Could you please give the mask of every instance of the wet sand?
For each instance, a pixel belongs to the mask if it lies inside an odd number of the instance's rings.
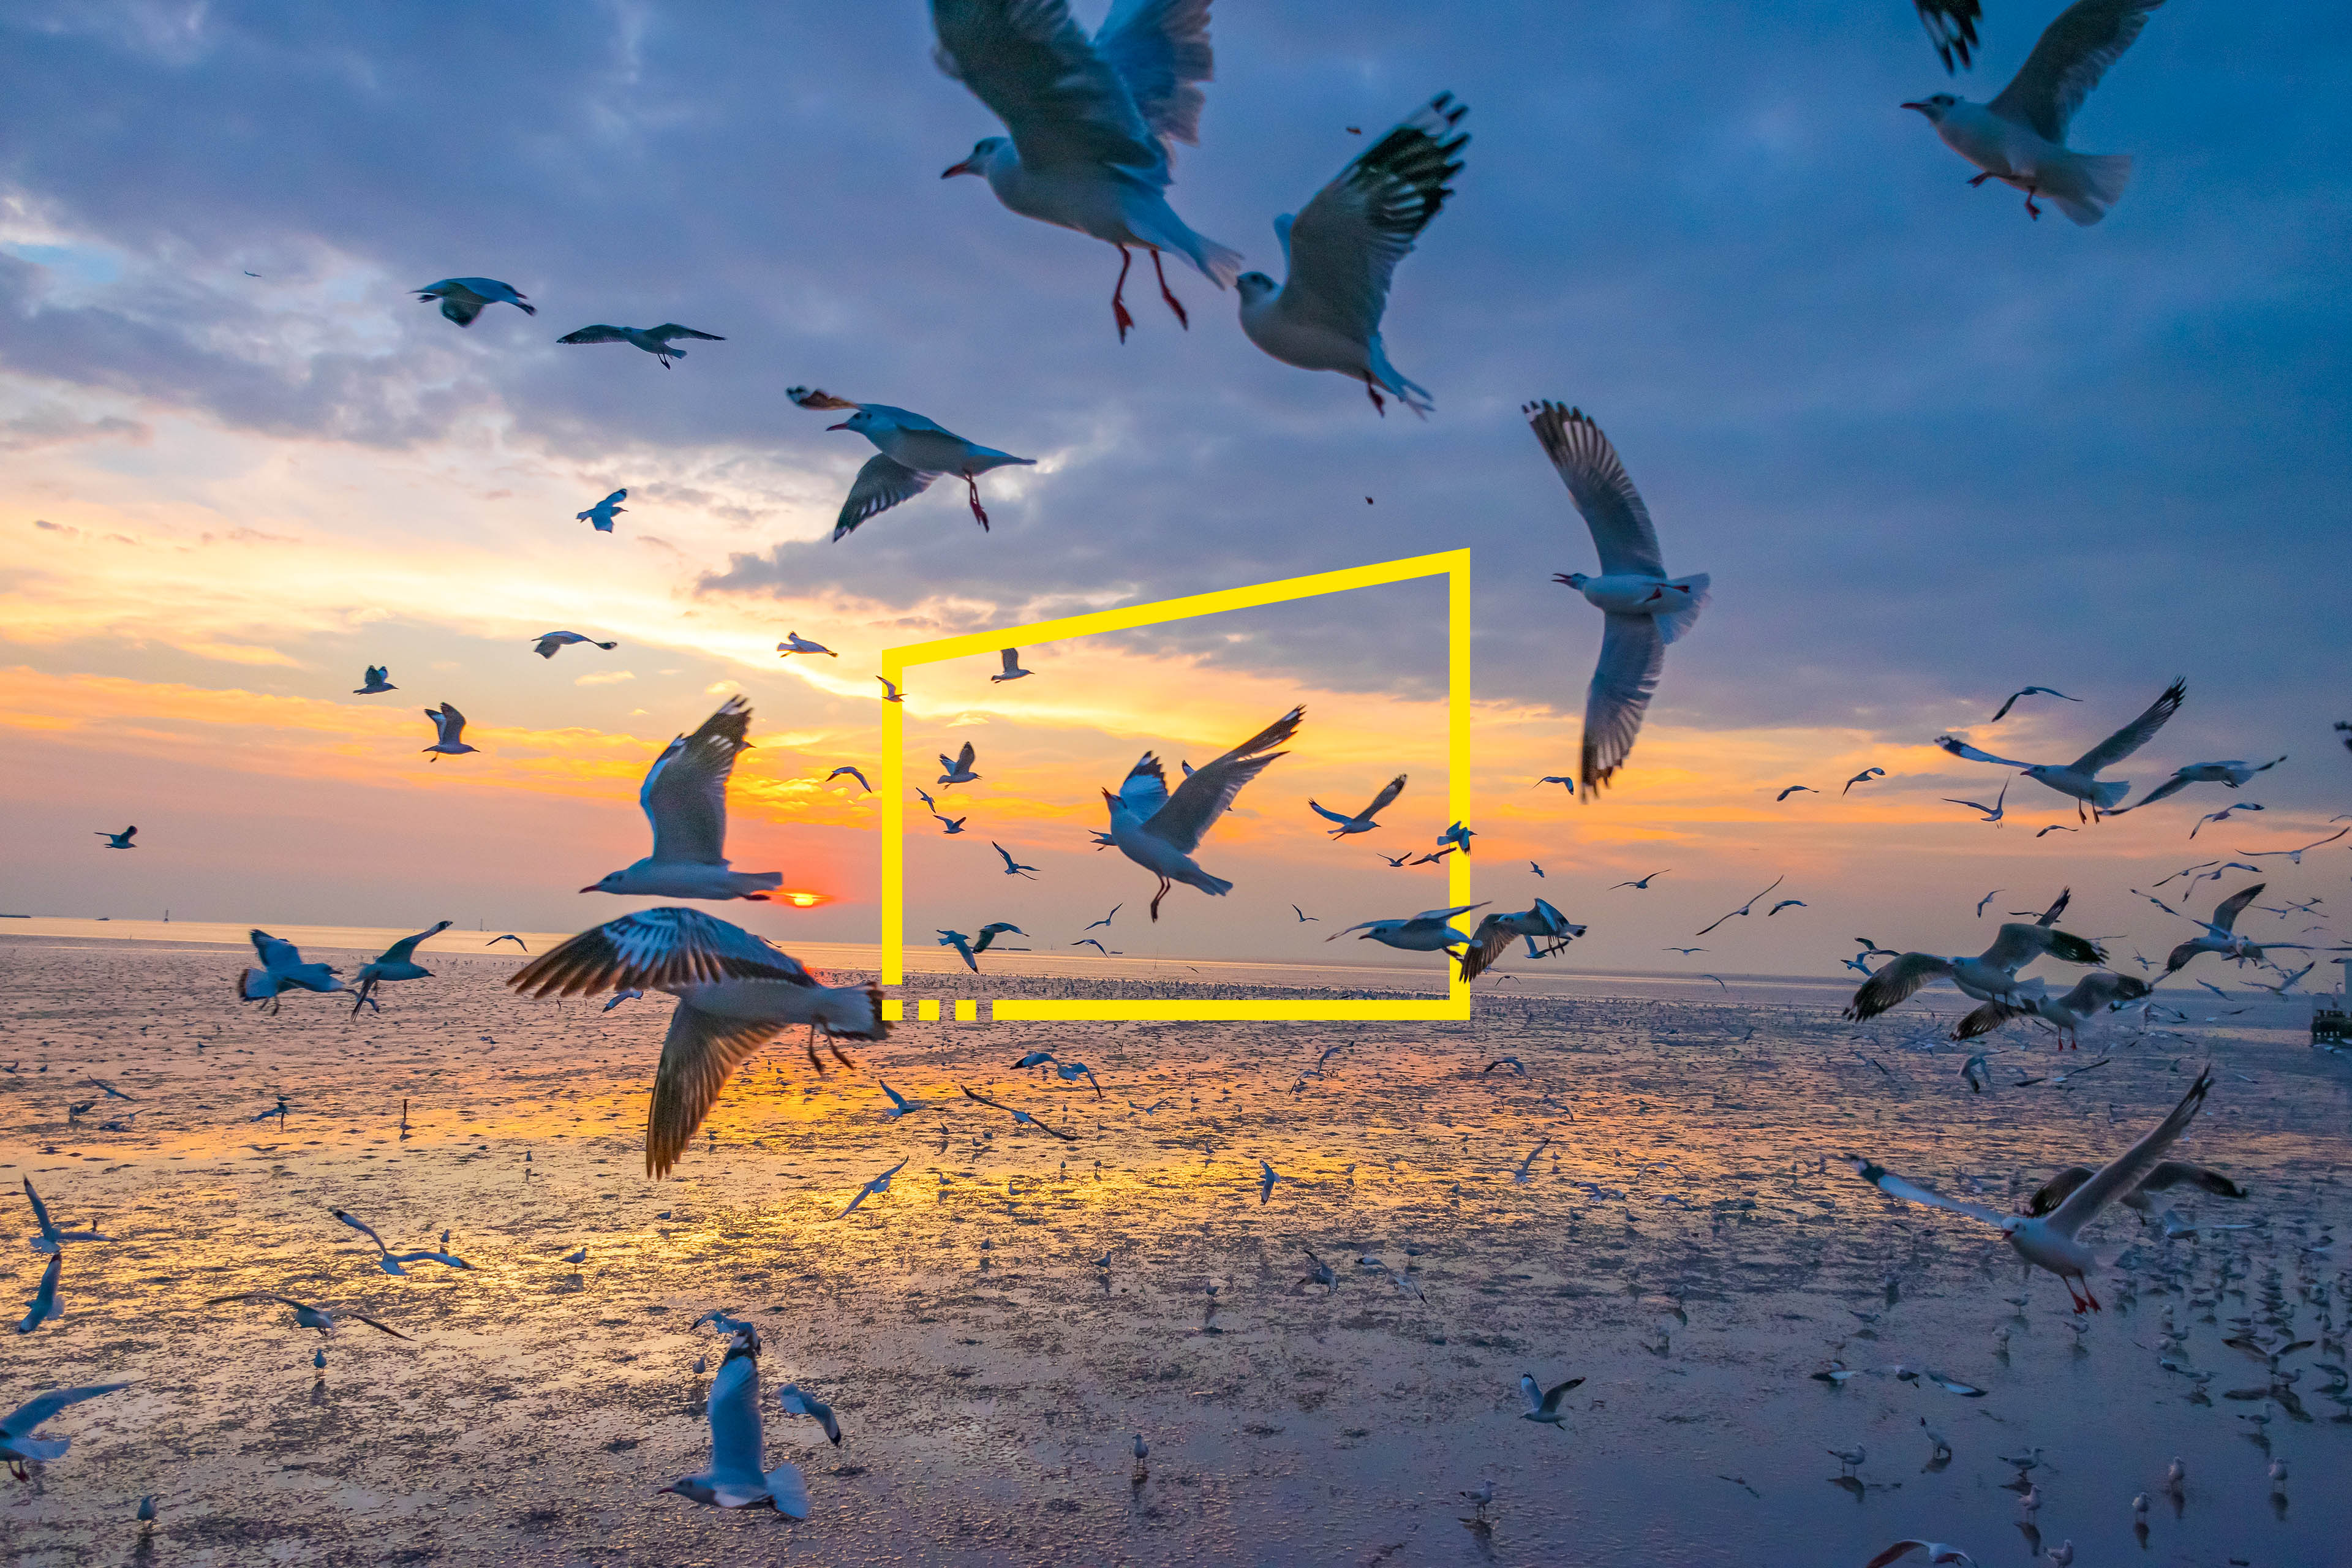
[[[386,988],[381,1016],[299,994],[273,1017],[230,1000],[231,949],[0,936],[1,1181],[31,1173],[58,1219],[121,1238],[67,1249],[62,1320],[5,1342],[0,1405],[58,1384],[137,1380],[45,1427],[75,1447],[0,1502],[13,1563],[1857,1563],[1905,1534],[1960,1543],[1987,1563],[2031,1558],[2005,1455],[2042,1447],[2041,1544],[2074,1540],[2079,1563],[2324,1563],[2352,1536],[2347,1406],[2325,1396],[2348,1296],[2340,1253],[2303,1249],[2342,1221],[2352,1064],[2307,1047],[2308,1005],[2187,1003],[2189,1040],[2101,1028],[2112,1061],[2069,1085],[2006,1086],[2078,1063],[2022,1029],[2000,1037],[1992,1093],[1970,1094],[1923,1012],[1845,1026],[1839,984],[1535,980],[1485,994],[1468,1025],[903,1026],[820,1080],[790,1039],[741,1073],[671,1181],[644,1178],[639,1131],[669,1002],[523,1002],[502,986],[514,957],[436,953],[436,978]],[[1824,1158],[1852,1151],[1998,1205],[2063,1163],[2114,1153],[2169,1109],[2210,1051],[2218,1087],[2181,1151],[2250,1184],[2249,1202],[2169,1194],[2157,1206],[2243,1229],[2168,1243],[2116,1209],[2093,1233],[2116,1270],[2079,1344],[2060,1282],[2021,1274],[1982,1226],[1887,1201]],[[723,1342],[690,1321],[717,1307],[760,1324],[771,1458],[802,1464],[814,1509],[802,1523],[653,1494],[708,1458],[696,1363]],[[2265,1384],[2263,1363],[2223,1344],[2236,1317],[2292,1322],[2294,1406],[2222,1396]],[[412,1346],[351,1325],[327,1347],[278,1308],[201,1304],[247,1289],[355,1308],[416,1337]],[[406,1247],[449,1242],[476,1269],[385,1277],[339,1205]],[[1517,1419],[1519,1373],[1584,1379],[1559,1431]],[[1927,1367],[1990,1390],[1981,1400],[1867,1369],[1837,1389],[1809,1377],[1832,1354],[1859,1368]],[[786,1380],[828,1398],[846,1428],[840,1449],[772,1405]],[[1036,1047],[1090,1063],[1106,1097],[1006,1067]],[[39,1278],[19,1196],[0,1269],[20,1300]],[[966,1082],[1077,1135],[1066,1145],[961,1099]],[[2167,1307],[2212,1394],[2158,1364]],[[986,994],[1065,994],[1072,979],[993,973]],[[67,1121],[90,1075],[136,1096]],[[842,1220],[858,1184],[906,1157],[895,1185]],[[876,1078],[936,1108],[889,1120]],[[2176,1453],[2190,1477],[2179,1510],[2157,1489]],[[1457,1493],[1488,1479],[1496,1489],[1484,1529]],[[912,996],[973,994],[945,973],[915,976]],[[1307,1247],[1338,1270],[1337,1289],[1304,1284]],[[1824,1448],[1868,1449],[1851,1484]],[[1134,1432],[1152,1445],[1148,1478],[1130,1479]],[[2264,1477],[2273,1454],[2293,1467],[2283,1500]],[[152,1491],[161,1517],[144,1537],[132,1511]],[[2128,1504],[2156,1499],[2142,1544]],[[1937,1466],[1921,1418],[1952,1441]],[[1260,1202],[1259,1159],[1282,1177]]]

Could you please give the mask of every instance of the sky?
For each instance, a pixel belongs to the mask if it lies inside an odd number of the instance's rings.
[[[1111,248],[1005,212],[981,182],[940,176],[997,123],[930,61],[927,8],[516,5],[484,10],[75,2],[0,13],[0,907],[19,912],[567,930],[635,905],[573,890],[646,852],[634,786],[660,745],[740,691],[758,742],[737,770],[730,855],[828,901],[730,912],[779,941],[873,936],[876,806],[830,769],[875,763],[878,651],[919,640],[1462,546],[1473,550],[1476,895],[1515,909],[1539,893],[1592,929],[1569,962],[1598,967],[1822,973],[1864,933],[1894,946],[1971,950],[1989,887],[2035,906],[2072,884],[2093,930],[2156,949],[2188,931],[2128,891],[2195,859],[2316,839],[2352,802],[2345,579],[2352,122],[2336,93],[2352,28],[2334,7],[2166,5],[2074,120],[2074,145],[2137,158],[2126,197],[2088,230],[1982,187],[1902,100],[1998,91],[2055,7],[1992,6],[1976,71],[1949,83],[1906,5],[1355,5],[1223,3],[1199,147],[1179,149],[1171,201],[1190,224],[1279,274],[1272,223],[1437,90],[1470,106],[1456,195],[1399,269],[1383,329],[1391,359],[1436,398],[1426,421],[1262,355],[1238,331],[1234,297],[1171,265],[1189,331],[1140,284],[1124,344],[1110,324]],[[925,672],[907,706],[910,758],[975,742],[982,782],[950,792],[962,837],[911,818],[909,931],[1009,920],[1057,946],[1117,902],[1124,952],[1321,958],[1331,929],[1442,902],[1440,875],[1381,863],[1444,828],[1444,595],[1425,583],[1036,649],[1028,681],[992,687],[985,659]],[[1594,569],[1591,540],[1517,411],[1538,396],[1580,405],[1611,435],[1657,520],[1670,571],[1711,573],[1715,602],[1679,645],[1629,767],[1587,804],[1533,780],[1572,771],[1601,617],[1551,574]],[[1307,723],[1202,851],[1232,898],[1180,890],[1149,925],[1150,877],[1091,846],[1100,795],[1144,749],[1200,763],[1303,701]],[[2235,796],[2213,784],[2077,833],[2071,803],[2019,779],[1998,826],[1949,802],[1992,799],[2006,773],[1932,749],[1951,730],[2007,756],[2069,760],[2179,677],[2187,707],[2121,774],[2144,787],[2184,762],[2289,757]],[[984,534],[950,482],[828,542],[866,442],[785,399],[801,384],[911,408],[1037,465],[987,475]],[[667,369],[626,345],[558,346],[578,325],[672,321],[720,334]],[[412,290],[467,274],[508,279],[537,304],[455,328]],[[1304,801],[1354,807],[1398,771],[1412,782],[1373,835],[1328,843]],[[2342,843],[2295,866],[2259,859],[2282,894],[2352,900]],[[1664,952],[1778,875],[1804,907],[1732,922],[1696,956]],[[479,753],[435,763],[422,706],[463,709]],[[562,626],[620,645],[533,658],[530,639]],[[610,536],[572,515],[623,485],[631,497]],[[2186,837],[2198,816],[2236,798],[2267,809]],[[2029,682],[2082,700],[2029,700],[1996,730],[1991,710]],[[105,852],[92,830],[136,822],[138,851]],[[779,659],[789,629],[840,654]],[[399,692],[352,694],[375,662]],[[1006,878],[992,841],[1040,870]]]

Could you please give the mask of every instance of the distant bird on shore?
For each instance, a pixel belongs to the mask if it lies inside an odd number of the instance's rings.
[[[242,1000],[268,1002],[270,1012],[278,1011],[280,994],[290,988],[324,994],[345,990],[335,965],[304,962],[297,946],[257,928],[247,933],[263,967],[244,969],[238,983],[238,994]]]
[[[431,977],[433,972],[413,962],[416,946],[451,926],[453,922],[444,919],[431,928],[396,941],[376,958],[362,967],[355,975],[356,994],[352,1010],[354,1016],[362,1005],[381,1008],[371,994],[379,984]]]
[[[597,641],[576,632],[562,630],[541,634],[535,641],[533,651],[544,658],[551,659],[563,647],[579,644],[586,644],[608,651],[616,647],[618,643],[610,641]]]
[[[709,1468],[659,1489],[703,1505],[727,1509],[770,1507],[791,1519],[806,1519],[810,1511],[809,1493],[799,1468],[788,1460],[771,1471],[764,1465],[764,1437],[758,1363],[761,1348],[757,1331],[746,1325],[736,1333],[711,1384],[705,1411],[712,1439]]]
[[[1277,217],[1274,226],[1286,259],[1286,279],[1278,285],[1265,272],[1245,271],[1236,280],[1241,324],[1248,339],[1276,361],[1302,369],[1334,372],[1363,384],[1375,410],[1384,414],[1383,391],[1424,418],[1434,405],[1426,390],[1398,373],[1387,357],[1381,329],[1394,269],[1453,193],[1449,183],[1463,168],[1458,155],[1470,138],[1455,129],[1468,110],[1449,93],[1440,93],[1358,155],[1298,213]]]
[[[2078,802],[2078,816],[2085,804],[2103,815],[2113,810],[2130,791],[2127,782],[2101,780],[2097,775],[2105,770],[2120,764],[2149,742],[2179,708],[2185,698],[2185,679],[2176,679],[2147,710],[2071,763],[2031,763],[2000,757],[1975,748],[1948,734],[1937,737],[1934,743],[1955,756],[2018,769],[2042,784]],[[2099,4],[2102,0],[2080,0],[2084,5]]]
[[[364,672],[362,688],[353,689],[353,694],[369,695],[397,689],[388,679],[388,667],[367,666]]]
[[[1561,1404],[1564,1395],[1580,1386],[1586,1380],[1582,1377],[1572,1378],[1548,1389],[1542,1387],[1531,1374],[1524,1374],[1519,1381],[1519,1388],[1527,1406],[1520,1418],[1533,1422],[1559,1426],[1563,1424],[1567,1414]]]
[[[1000,650],[1002,671],[990,677],[992,684],[1005,682],[1027,678],[1033,673],[1020,667],[1018,649],[1010,647]]]
[[[1690,631],[1709,596],[1709,575],[1667,578],[1654,524],[1616,452],[1596,424],[1577,410],[1542,400],[1522,409],[1590,531],[1602,569],[1599,577],[1580,573],[1556,574],[1554,581],[1576,589],[1607,617],[1601,651],[1588,693],[1579,773],[1580,798],[1596,795],[1628,758],[1664,668],[1664,649]]]
[[[640,788],[639,803],[653,831],[652,854],[580,889],[625,896],[766,901],[768,891],[782,885],[782,872],[735,872],[724,853],[727,789],[736,758],[751,746],[746,736],[752,714],[739,694],[729,698],[692,735],[674,738],[650,767]]]
[[[779,656],[787,658],[795,653],[810,655],[820,654],[838,658],[838,655],[835,650],[815,642],[800,637],[796,631],[788,631],[787,637],[777,645]]]
[[[441,315],[463,328],[469,327],[484,310],[493,303],[506,302],[534,317],[537,310],[514,287],[499,280],[478,277],[442,279],[415,291],[420,301],[438,300]]]
[[[628,510],[616,503],[627,498],[628,492],[626,487],[613,491],[591,508],[576,515],[576,521],[590,521],[596,531],[609,533],[613,531],[616,515]]]
[[[1328,835],[1332,838],[1367,832],[1380,826],[1374,819],[1378,813],[1394,801],[1402,793],[1407,783],[1407,775],[1400,773],[1381,788],[1366,806],[1352,816],[1336,812],[1322,806],[1310,796],[1307,803],[1311,810],[1325,820],[1337,825]]]
[[[1130,770],[1118,792],[1101,791],[1110,817],[1110,837],[1125,857],[1159,878],[1159,886],[1150,905],[1150,918],[1156,921],[1159,905],[1177,881],[1215,897],[1227,894],[1234,884],[1203,870],[1192,857],[1202,838],[1228,809],[1241,789],[1286,752],[1272,750],[1293,738],[1305,711],[1303,706],[1295,708],[1264,730],[1190,774],[1172,794],[1168,790],[1161,763],[1148,751]]]
[[[885,405],[855,403],[811,387],[793,387],[786,394],[797,405],[813,410],[855,409],[850,418],[827,429],[854,431],[865,437],[878,451],[860,469],[838,515],[832,539],[837,542],[877,515],[919,495],[939,478],[951,475],[966,481],[971,511],[984,531],[991,526],[975,483],[979,475],[1007,465],[1034,466],[1036,461],[976,444],[911,411]]]
[[[118,833],[105,830],[94,830],[93,835],[106,838],[109,842],[104,847],[110,849],[134,849],[138,847],[131,842],[139,829],[133,825]]]
[[[1899,106],[1922,113],[1946,144],[1981,171],[1969,184],[1998,179],[2025,193],[2028,216],[2039,218],[2038,197],[2047,197],[2077,226],[2095,225],[2124,192],[2131,171],[2131,156],[2085,154],[2064,145],[2071,119],[2105,73],[2137,38],[2158,0],[2078,0],[2047,26],[2022,68],[1999,95],[1982,105],[1942,92]]]
[[[436,727],[436,743],[421,750],[434,754],[432,759],[436,764],[440,755],[456,755],[475,752],[479,749],[461,740],[467,720],[463,714],[445,700],[437,710],[429,709],[422,710]]]
[[[596,324],[583,328],[557,339],[561,344],[586,344],[625,342],[655,355],[665,369],[670,369],[672,359],[685,357],[687,351],[672,346],[678,338],[719,342],[726,339],[672,322],[648,329]]]

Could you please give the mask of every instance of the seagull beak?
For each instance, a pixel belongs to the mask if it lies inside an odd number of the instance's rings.
[[[1927,113],[1929,106],[1926,103],[1921,101],[1906,101],[1899,104],[1899,108]]]
[[[589,891],[598,890],[599,885],[590,885],[578,890],[583,893]]]
[[[845,422],[825,427],[830,431],[834,431],[849,429],[850,426]]]
[[[944,170],[940,177],[944,179],[965,174],[979,176],[981,171],[973,165],[971,160],[967,159]]]

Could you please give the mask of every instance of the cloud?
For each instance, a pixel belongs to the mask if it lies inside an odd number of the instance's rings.
[[[583,687],[614,685],[635,679],[634,672],[624,669],[615,671],[590,673],[576,678],[572,684]]]

